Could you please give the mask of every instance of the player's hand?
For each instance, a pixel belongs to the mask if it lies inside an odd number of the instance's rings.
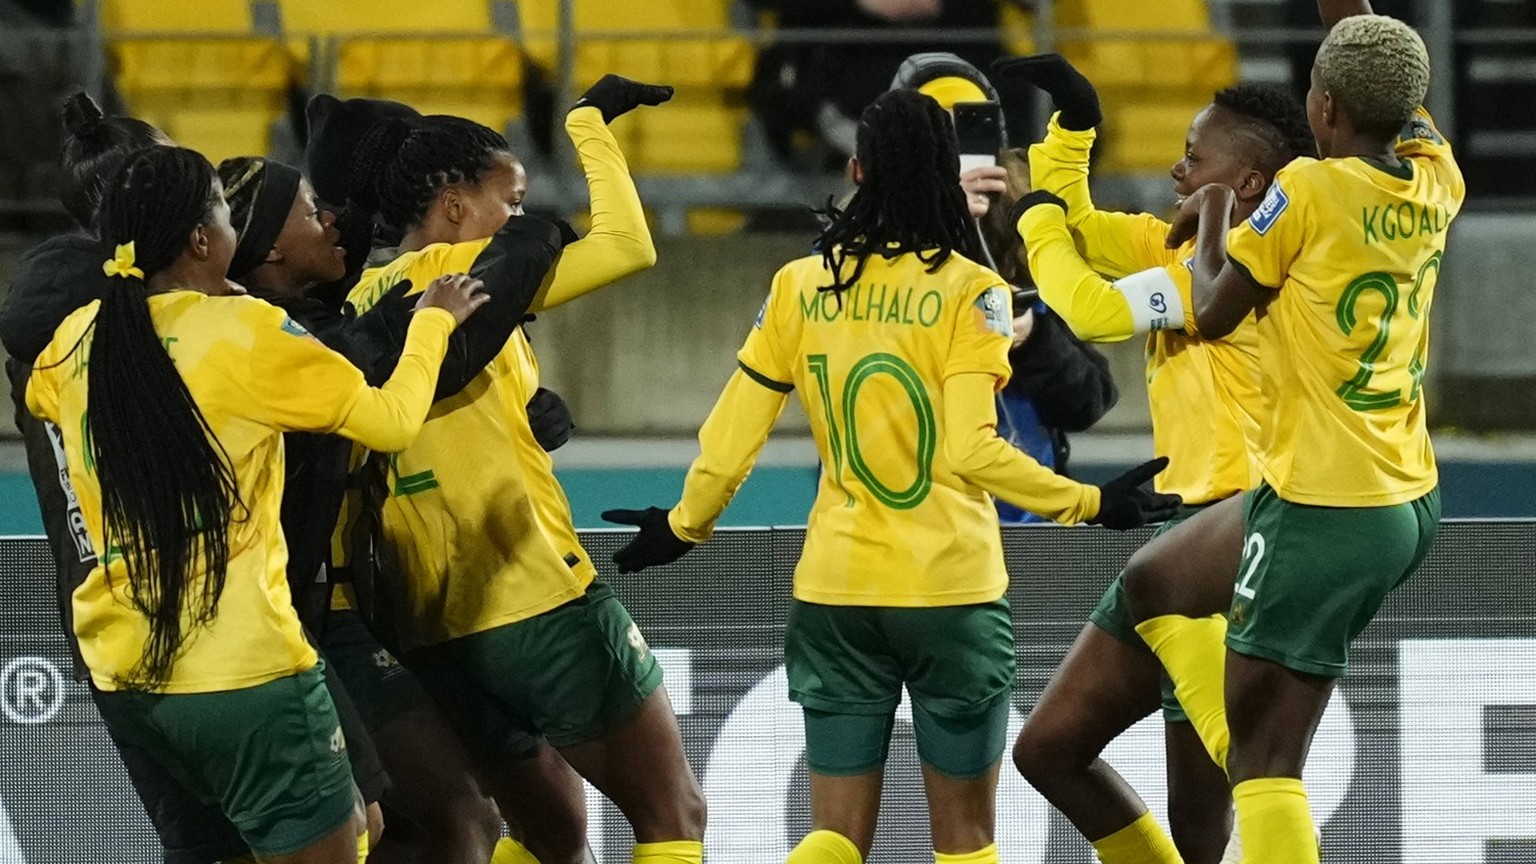
[[[999,166],[979,166],[960,175],[960,184],[966,195],[967,204],[972,217],[978,219],[986,216],[994,200],[992,196],[1004,193],[1007,189],[1008,170]]]
[[[605,123],[610,123],[618,117],[642,105],[656,106],[670,100],[675,92],[672,86],[646,84],[612,74],[607,74],[583,94],[572,109],[588,106],[595,107],[602,113]]]
[[[1167,457],[1159,457],[1134,468],[1100,486],[1101,498],[1099,512],[1085,521],[1117,530],[1129,530],[1151,523],[1165,521],[1175,515],[1182,502],[1181,496],[1159,493],[1142,487],[1169,464]]]
[[[668,510],[652,507],[643,510],[609,510],[600,514],[603,520],[614,524],[638,526],[639,534],[612,556],[620,574],[638,572],[649,567],[667,564],[677,560],[696,545],[678,538],[672,530],[668,520]]]
[[[1210,216],[1229,219],[1231,208],[1235,201],[1235,194],[1230,187],[1217,183],[1212,183],[1200,188],[1181,203],[1169,229],[1165,242],[1166,248],[1176,249],[1197,235],[1203,210],[1211,207]]]
[[[1011,225],[1016,225],[1026,212],[1038,206],[1057,206],[1065,213],[1069,210],[1066,202],[1058,196],[1048,191],[1042,190],[1036,190],[1028,193],[1015,202],[1009,214],[1009,221]]]
[[[1018,58],[1003,58],[993,62],[990,69],[1000,82],[1021,82],[1030,84],[1043,90],[1049,95],[1060,113],[1059,122],[1063,129],[1081,131],[1092,129],[1102,123],[1102,112],[1098,96],[1091,82],[1059,54],[1044,54]]]
[[[527,413],[531,429],[538,444],[547,452],[552,452],[567,443],[575,426],[571,412],[565,400],[552,390],[540,386],[527,404]]]
[[[449,274],[433,280],[417,301],[414,309],[437,308],[444,309],[453,315],[457,324],[462,325],[471,314],[489,301],[490,297],[483,290],[485,283],[466,274]]]

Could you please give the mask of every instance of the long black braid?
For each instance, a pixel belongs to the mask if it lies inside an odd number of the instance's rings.
[[[913,90],[893,90],[878,96],[861,115],[856,138],[856,155],[863,174],[860,186],[843,210],[829,204],[823,213],[830,220],[816,244],[833,276],[833,284],[821,288],[840,294],[857,282],[871,253],[890,257],[913,252],[934,272],[956,252],[976,259],[978,240],[959,181],[958,143],[949,116],[934,99]],[[855,262],[850,271],[844,268],[851,256]]]
[[[87,447],[101,489],[105,563],[120,555],[126,564],[132,604],[149,619],[150,632],[140,664],[124,685],[155,690],[167,680],[186,636],[183,615],[192,629],[213,619],[225,584],[229,519],[240,502],[233,469],[157,334],[150,312],[146,280],[175,262],[187,247],[188,234],[209,219],[219,193],[212,164],[194,150],[156,146],[134,153],[108,183],[99,213],[105,258],[119,245],[133,242],[142,277],[116,278],[102,300],[94,324],[87,375]]]
[[[1317,157],[1316,143],[1307,119],[1304,106],[1288,89],[1280,85],[1256,82],[1239,84],[1217,92],[1213,100],[1216,105],[1242,118],[1254,136],[1263,142],[1263,150],[1259,154],[1264,172],[1270,177],[1297,157]]]
[[[347,210],[355,215],[373,216],[379,239],[387,245],[398,243],[401,236],[424,218],[434,198],[447,186],[458,184],[476,185],[495,165],[495,156],[512,152],[505,136],[471,120],[445,115],[432,115],[415,119],[390,118],[371,128],[358,145],[347,185],[351,194]]]

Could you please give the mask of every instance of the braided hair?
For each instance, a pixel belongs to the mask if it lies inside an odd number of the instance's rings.
[[[158,129],[143,121],[129,117],[106,117],[98,104],[87,93],[79,92],[69,97],[63,105],[62,114],[66,134],[62,150],[60,200],[67,211],[78,224],[87,229],[95,227],[105,183],[129,155],[142,148],[161,143],[166,139]]]
[[[1264,173],[1271,177],[1296,157],[1317,157],[1316,143],[1307,119],[1304,106],[1288,89],[1280,85],[1263,83],[1243,83],[1218,91],[1214,97],[1215,105],[1241,118],[1252,135],[1262,143],[1259,154]]]
[[[239,498],[233,468],[157,334],[148,303],[147,279],[176,262],[186,249],[189,233],[210,219],[220,194],[213,167],[203,156],[189,149],[155,146],[133,153],[108,182],[101,204],[101,238],[107,250],[132,242],[142,275],[114,278],[95,317],[87,372],[87,450],[101,489],[105,563],[120,555],[127,569],[132,606],[149,619],[150,632],[141,661],[125,685],[154,690],[166,681],[187,635],[182,628],[184,614],[193,628],[213,620],[224,587],[228,554],[228,525]]]
[[[476,185],[495,167],[497,154],[511,154],[510,145],[502,134],[467,119],[445,115],[432,115],[419,118],[391,118],[376,125],[359,141],[348,182],[348,212],[373,218],[379,239],[387,245],[397,244],[404,233],[421,222],[437,195],[452,184]]]
[[[830,204],[821,212],[829,220],[816,244],[833,276],[832,284],[821,289],[840,294],[858,280],[871,253],[889,258],[914,252],[932,274],[956,252],[975,258],[979,242],[959,182],[958,144],[950,118],[934,99],[913,90],[893,90],[880,95],[862,113],[856,135],[856,155],[863,174],[862,183],[844,209]],[[844,268],[851,256],[854,260],[851,270]]]

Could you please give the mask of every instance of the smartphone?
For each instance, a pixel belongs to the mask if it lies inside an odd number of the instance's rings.
[[[959,144],[960,166],[961,173],[980,167],[997,165],[997,155],[1002,147],[1003,118],[1000,103],[992,101],[956,103],[953,108],[954,123]]]

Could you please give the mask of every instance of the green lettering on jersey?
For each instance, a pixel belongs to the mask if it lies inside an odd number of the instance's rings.
[[[392,454],[389,458],[390,473],[395,476],[395,482],[391,493],[392,497],[410,496],[438,488],[440,484],[435,478],[434,472],[430,469],[407,475],[400,475],[398,468],[398,454]]]
[[[1363,231],[1366,245],[1376,242],[1378,239],[1375,223],[1377,217],[1380,210],[1379,206],[1368,209],[1362,208],[1362,215]]]
[[[873,285],[868,293],[864,319],[879,323],[883,319],[886,298],[889,292],[889,286],[883,284],[878,287],[880,292],[876,296]]]
[[[1413,235],[1417,226],[1416,209],[1411,202],[1401,202],[1397,209],[1398,237],[1407,238]]]
[[[860,314],[861,298],[866,293],[865,286],[861,283],[857,283],[851,287],[845,300],[845,304],[848,308],[849,316],[851,320],[862,321],[866,319]]]
[[[89,474],[94,474],[96,466],[94,455],[94,447],[88,411],[82,412],[80,420],[81,445],[85,470]]]
[[[935,291],[929,291],[924,295],[919,303],[918,316],[918,322],[925,327],[932,327],[938,322],[942,309],[943,302],[942,295]]]
[[[802,293],[799,297],[799,303],[802,314],[802,320],[808,321],[819,320],[819,293]]]

